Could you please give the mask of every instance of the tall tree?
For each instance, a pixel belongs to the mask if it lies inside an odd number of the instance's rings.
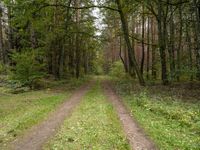
[[[196,43],[197,41],[196,48],[196,57],[197,63],[196,61],[197,71],[197,75],[196,75],[199,81],[200,79],[200,8],[199,1],[195,0],[193,0],[193,4],[195,19],[194,23],[195,29]]]
[[[4,51],[3,48],[3,27],[2,22],[3,10],[0,4],[0,61],[5,62],[4,59],[4,58],[3,54],[4,56],[3,51]]]
[[[130,61],[132,62],[135,69],[137,75],[139,79],[140,84],[142,85],[146,84],[145,83],[144,79],[140,71],[136,60],[134,51],[133,51],[129,37],[129,33],[128,24],[126,19],[124,13],[121,0],[116,0],[116,3],[118,7],[119,14],[121,19],[122,27],[124,33],[124,37],[127,45],[128,51],[128,53],[130,57]]]
[[[174,27],[175,29],[174,24],[174,18],[173,5],[170,5],[170,14],[171,12],[170,21],[170,30],[169,35],[170,33],[169,38],[169,43],[168,50],[169,54],[170,68],[170,76],[171,80],[173,80],[175,76],[175,48],[174,50],[175,46],[174,47],[175,43],[174,45],[175,41],[175,32]],[[172,3],[172,0],[171,1]]]
[[[140,69],[142,76],[143,74],[144,69],[142,68],[144,68],[145,54],[145,46],[144,41],[145,43],[144,39],[145,41],[145,17],[144,4],[142,4],[142,50],[141,65]]]

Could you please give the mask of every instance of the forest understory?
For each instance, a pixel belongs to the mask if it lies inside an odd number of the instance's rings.
[[[194,0],[75,0],[0,0],[0,149],[39,150],[37,149],[70,150],[84,149],[123,150],[133,149],[138,150],[144,149],[151,150],[200,150],[200,144],[200,9],[200,0]]]
[[[199,123],[199,110],[200,104],[198,95],[200,91],[195,88],[181,91],[179,86],[166,87],[162,85],[156,86],[151,86],[143,87],[126,79],[115,79],[105,76],[89,77],[92,78],[92,85],[86,95],[80,98],[80,104],[74,99],[70,95],[78,96],[80,92],[71,92],[79,87],[85,88],[89,81],[88,77],[77,82],[77,80],[57,82],[52,86],[42,90],[32,91],[23,93],[13,94],[6,92],[1,92],[0,103],[1,116],[0,143],[1,149],[67,149],[117,149],[121,150],[132,149],[141,149],[141,147],[149,149],[190,149],[199,150],[199,132],[200,128]],[[120,97],[124,110],[123,110],[110,101],[109,90],[104,84],[105,83],[119,95],[113,98],[114,101]],[[65,111],[70,105],[68,101],[74,102],[74,108],[67,117],[60,117],[59,113],[55,114],[59,109],[61,113],[65,112],[60,109],[66,102]],[[129,119],[121,119],[119,112],[125,118],[124,114],[130,115]],[[60,120],[59,124],[54,126],[50,125],[56,120]],[[186,91],[192,95],[185,97]],[[132,133],[137,138],[131,138]],[[135,124],[129,123],[135,120]],[[144,139],[148,139],[146,143]],[[132,127],[137,129],[131,129]],[[125,113],[125,108],[127,112]]]

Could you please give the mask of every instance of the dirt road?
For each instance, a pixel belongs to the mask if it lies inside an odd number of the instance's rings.
[[[80,101],[83,96],[88,90],[91,87],[92,83],[88,83],[90,84],[84,85],[74,92],[73,95],[54,112],[49,115],[48,119],[32,128],[25,136],[20,139],[17,139],[17,140],[13,142],[12,149],[17,150],[40,150],[45,142],[56,133],[57,129],[61,126],[67,116],[69,116],[74,107],[78,105]]]
[[[135,150],[155,150],[157,149],[152,141],[144,134],[143,130],[139,127],[137,123],[134,119],[130,114],[130,113],[127,109],[122,102],[122,100],[117,95],[112,88],[109,83],[105,81],[103,84],[105,94],[107,95],[108,99],[113,105],[116,110],[123,127],[125,133],[132,149]]]

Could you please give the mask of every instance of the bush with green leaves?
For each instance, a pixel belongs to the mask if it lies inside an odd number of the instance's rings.
[[[24,86],[28,86],[32,88],[33,88],[35,83],[41,78],[45,76],[44,63],[43,64],[41,60],[40,62],[40,55],[38,51],[34,50],[27,50],[20,53],[15,53],[12,55],[12,59],[16,65],[13,68],[11,76],[12,80],[18,81]]]
[[[109,75],[113,77],[120,78],[127,76],[126,75],[123,64],[121,61],[116,61],[112,66],[109,74],[111,74]]]
[[[4,67],[2,63],[0,63],[0,74],[2,74],[4,69]]]
[[[2,74],[6,75],[8,71],[9,67],[5,65],[2,63],[0,63],[0,74]]]

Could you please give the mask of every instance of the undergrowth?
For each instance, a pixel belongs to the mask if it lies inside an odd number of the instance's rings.
[[[41,90],[35,91],[31,91],[24,93],[16,94],[12,94],[5,91],[0,91],[0,149],[6,149],[8,148],[10,144],[9,143],[19,136],[24,134],[25,132],[26,131],[34,125],[45,119],[51,111],[54,111],[56,107],[60,104],[70,96],[72,92],[72,90],[78,87],[85,82],[86,82],[87,79],[82,79],[78,80],[73,79],[66,81],[56,81],[52,83],[49,86],[49,88]]]
[[[121,95],[125,102],[125,103],[130,110],[133,115],[138,121],[141,125],[155,142],[161,150],[172,150],[177,149],[194,150],[198,150],[200,147],[200,103],[198,102],[193,103],[189,102],[185,102],[180,99],[176,98],[176,96],[170,96],[167,94],[163,94],[169,92],[167,91],[159,93],[159,89],[157,89],[158,93],[153,95],[152,96],[150,91],[151,87],[139,87],[133,82],[129,80],[114,80],[115,90]]]

